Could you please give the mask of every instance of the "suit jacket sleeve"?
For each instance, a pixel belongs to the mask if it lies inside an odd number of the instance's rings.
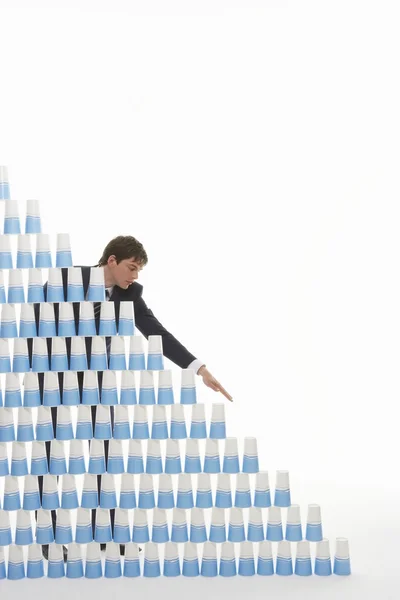
[[[165,328],[157,319],[150,308],[146,304],[141,295],[142,289],[138,298],[134,302],[135,325],[140,332],[148,339],[149,335],[162,335],[163,355],[183,369],[187,368],[188,366],[196,357],[192,354],[169,332]]]

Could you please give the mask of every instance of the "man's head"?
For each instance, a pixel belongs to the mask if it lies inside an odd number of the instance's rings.
[[[138,278],[139,271],[147,264],[148,260],[147,254],[140,242],[131,236],[117,236],[108,243],[104,250],[101,258],[98,263],[98,266],[104,266],[106,286],[113,285],[117,285],[123,289],[127,289],[131,283]]]

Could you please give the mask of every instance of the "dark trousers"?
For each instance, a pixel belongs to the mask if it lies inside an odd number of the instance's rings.
[[[57,407],[51,407],[54,436],[56,436],[57,416]],[[79,372],[77,373],[80,396],[82,400],[83,378],[83,372]],[[43,392],[44,376],[43,372],[38,374],[40,394],[43,400]],[[38,483],[40,500],[42,503],[43,489],[43,476],[38,476]],[[93,405],[91,408],[93,432],[95,428],[96,414],[97,406]],[[105,458],[106,469],[107,468],[108,460],[109,440],[104,440]],[[111,530],[113,535],[114,529],[115,509],[110,509]],[[50,467],[50,448],[51,444],[48,440],[45,444],[48,464]],[[92,523],[93,537],[95,533],[96,510],[92,508]],[[56,528],[56,511],[52,509],[51,514],[54,535]],[[98,497],[100,503],[101,475],[97,475]],[[63,388],[63,373],[59,373],[60,394],[62,394]],[[114,407],[110,406],[111,426],[113,427],[114,423]],[[101,391],[103,372],[99,370],[98,377],[99,388]],[[35,511],[35,518],[37,521],[37,511]],[[89,441],[89,449],[90,447],[90,439]]]

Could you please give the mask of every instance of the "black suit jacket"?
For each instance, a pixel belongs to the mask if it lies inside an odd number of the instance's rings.
[[[188,367],[191,362],[196,359],[171,333],[167,331],[154,315],[152,311],[148,307],[142,297],[143,287],[140,283],[134,282],[125,290],[115,284],[110,300],[115,303],[115,311],[117,326],[118,328],[120,301],[132,301],[134,305],[134,313],[135,325],[139,331],[143,334],[146,339],[151,335],[162,335],[163,355],[183,369]],[[81,266],[83,285],[85,297],[89,286],[90,272],[91,266]],[[61,268],[62,273],[64,292],[64,299],[67,300],[68,268]],[[73,305],[76,328],[78,332],[79,314],[79,303],[74,301]],[[88,361],[90,361],[91,349],[91,338],[85,338],[88,357]],[[37,329],[39,325],[39,311],[40,304],[34,304]],[[58,327],[59,306],[56,302],[54,305],[55,312],[56,326]],[[67,351],[69,357],[70,349],[70,338],[66,338]],[[28,347],[31,361],[32,359],[32,340]],[[51,337],[47,341],[49,353],[51,352]],[[44,286],[44,292],[45,298],[47,301],[47,282]],[[98,333],[99,323],[99,315],[96,320],[96,327]]]

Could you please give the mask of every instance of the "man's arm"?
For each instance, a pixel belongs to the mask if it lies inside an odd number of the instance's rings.
[[[162,335],[163,355],[183,369],[188,368],[193,362],[192,368],[198,364],[196,371],[203,365],[202,361],[194,362],[199,360],[192,354],[170,333],[166,329],[157,319],[150,308],[148,307],[140,294],[140,295],[134,302],[135,325],[147,340],[150,335]]]

